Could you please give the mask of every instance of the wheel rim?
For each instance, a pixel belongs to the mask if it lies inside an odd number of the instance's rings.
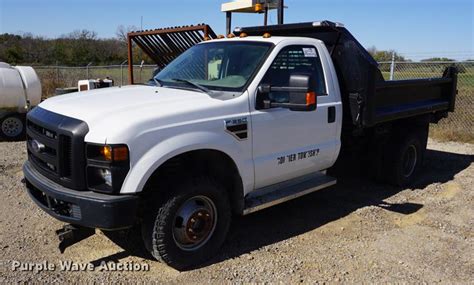
[[[11,137],[16,137],[20,135],[22,133],[23,129],[23,122],[18,118],[14,117],[10,117],[5,119],[2,123],[2,131],[6,136]]]
[[[402,168],[403,166],[403,173],[404,177],[408,177],[412,175],[415,169],[417,161],[417,150],[415,146],[414,145],[410,145],[405,153],[403,157]]]
[[[202,247],[211,237],[215,229],[217,221],[217,211],[214,202],[210,199],[204,196],[195,196],[184,202],[178,210],[174,218],[173,229],[173,237],[177,246],[183,250],[188,251],[193,251]]]

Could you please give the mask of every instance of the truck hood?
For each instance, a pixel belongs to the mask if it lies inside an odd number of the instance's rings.
[[[205,116],[218,115],[220,107],[225,101],[215,99],[204,93],[200,92],[150,86],[135,86],[114,87],[64,95],[51,98],[38,105],[44,109],[66,116],[78,119],[87,123],[90,131],[86,138],[89,142],[93,141],[102,142],[108,139],[123,139],[123,134],[127,133],[131,135],[147,128],[180,123],[190,120],[198,120]],[[206,112],[202,112],[205,108]]]

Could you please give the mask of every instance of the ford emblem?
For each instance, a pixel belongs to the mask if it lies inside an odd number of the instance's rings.
[[[32,148],[32,150],[36,153],[40,153],[44,151],[46,147],[45,145],[41,143],[36,140],[32,140],[30,144]]]

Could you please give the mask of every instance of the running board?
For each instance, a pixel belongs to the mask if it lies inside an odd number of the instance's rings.
[[[275,205],[289,201],[314,192],[335,185],[338,181],[334,178],[326,175],[323,173],[320,172],[308,175],[259,189],[249,194],[245,199],[245,206],[243,214],[246,215],[268,208]]]

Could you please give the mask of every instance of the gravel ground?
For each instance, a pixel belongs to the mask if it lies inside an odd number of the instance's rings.
[[[131,231],[108,233],[97,231],[95,235],[68,248],[64,254],[59,253],[55,231],[64,225],[50,217],[33,204],[23,189],[21,166],[26,157],[24,143],[0,143],[0,283],[41,281],[39,282],[115,282],[206,283],[256,282],[285,283],[338,283],[411,282],[474,283],[474,145],[430,141],[425,168],[414,189],[400,189],[372,183],[355,175],[344,175],[336,186],[246,217],[235,217],[227,242],[215,259],[195,270],[179,272],[151,259],[140,245],[139,237]],[[25,264],[41,264],[46,262],[57,267],[52,271],[13,271],[12,266],[18,262]],[[83,272],[60,271],[59,265],[62,260],[82,265],[94,264],[96,269]],[[149,271],[114,271],[100,266],[101,262],[109,264],[148,266]]]

